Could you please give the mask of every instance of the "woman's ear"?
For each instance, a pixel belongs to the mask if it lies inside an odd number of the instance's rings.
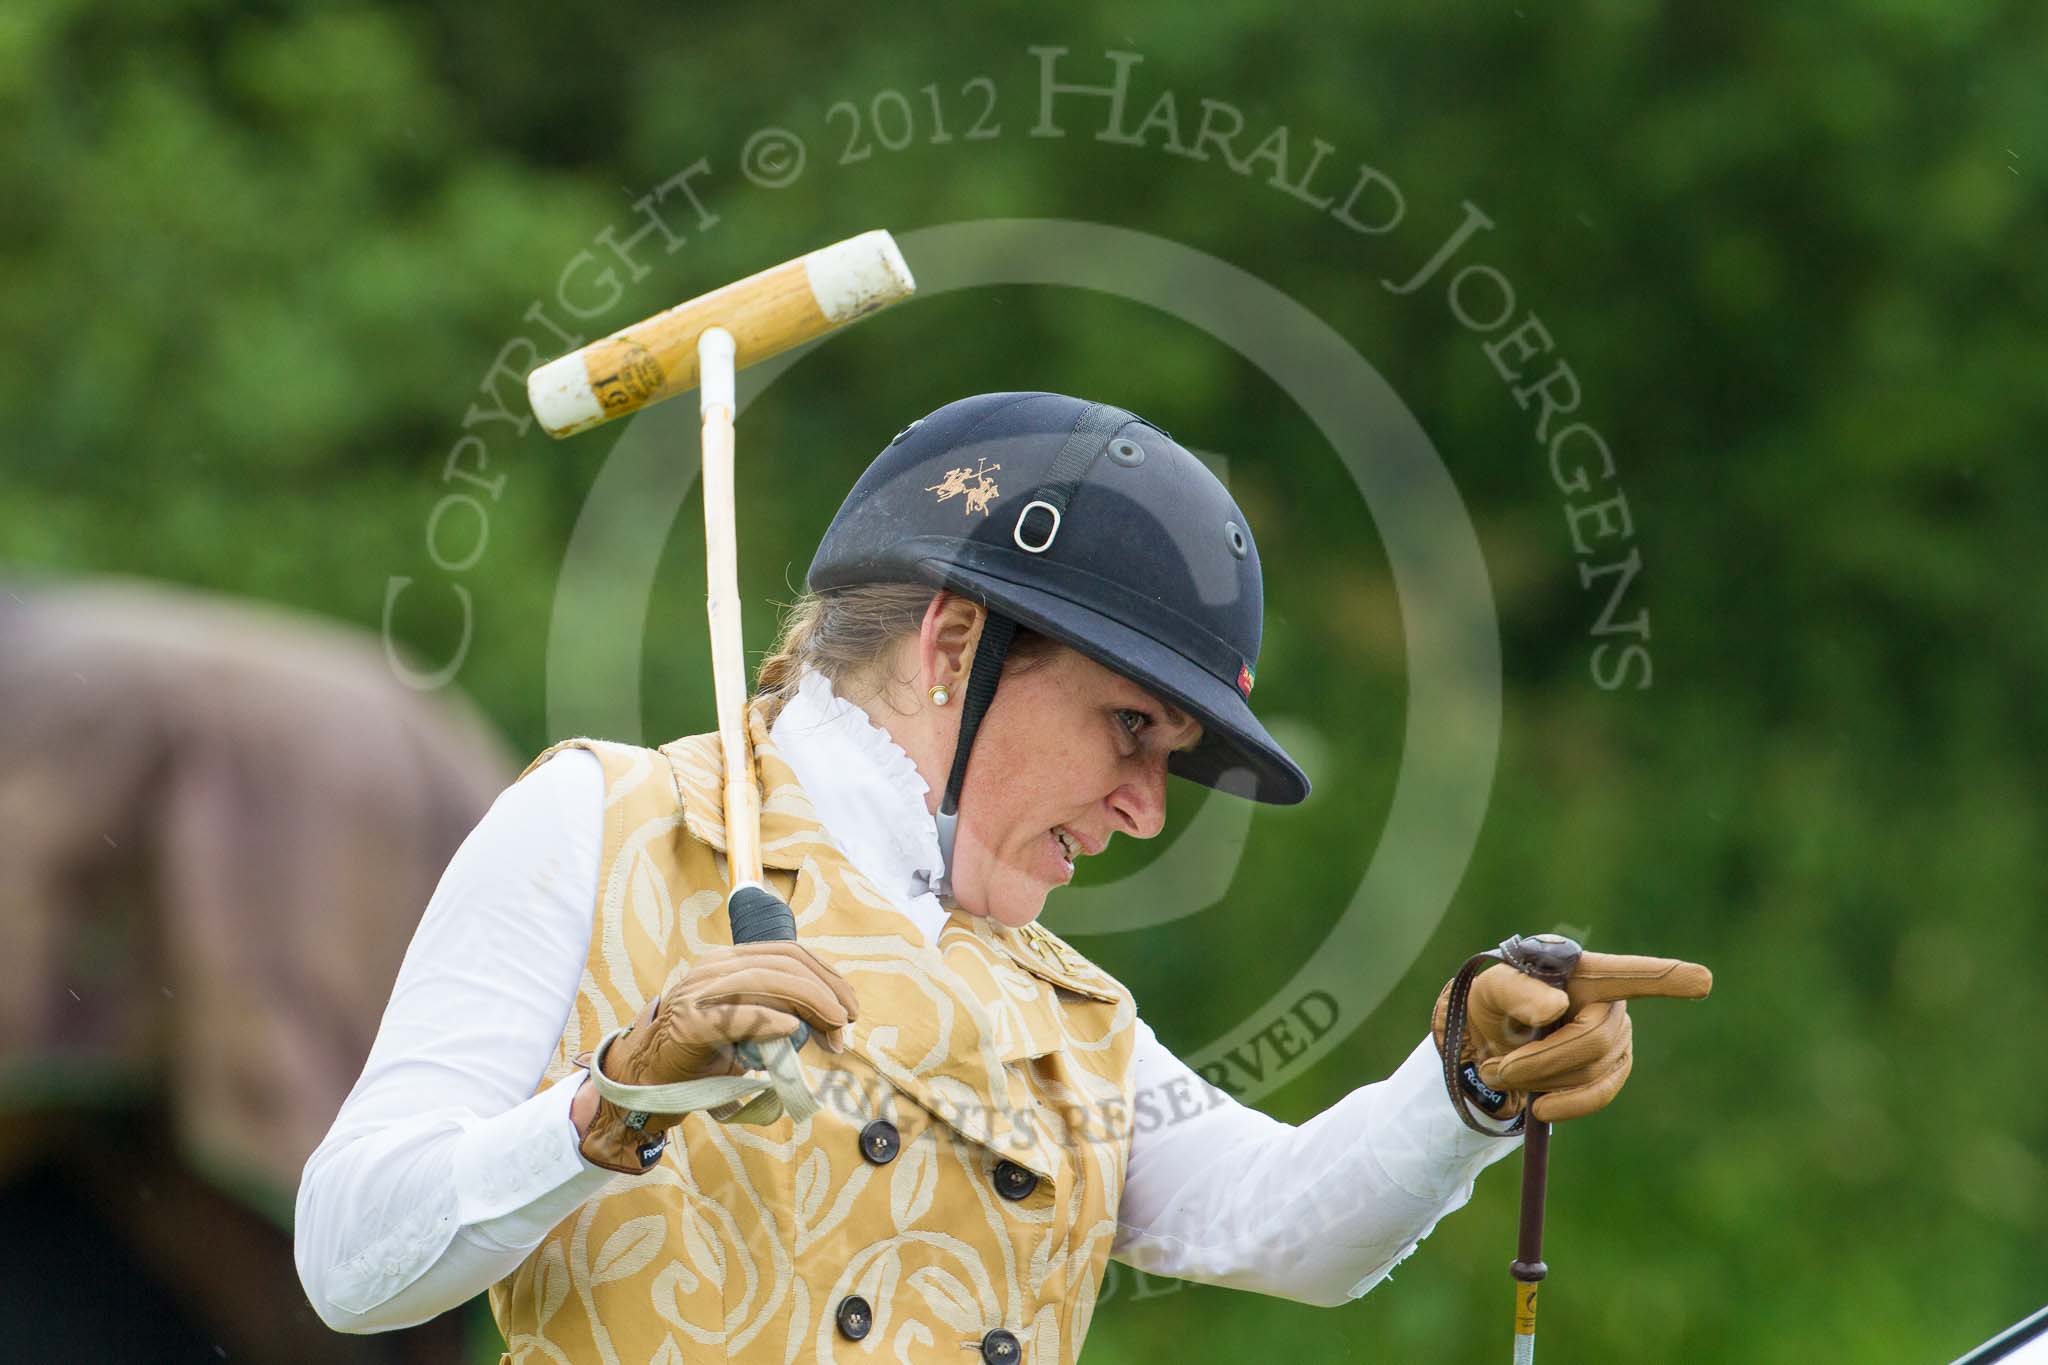
[[[970,599],[946,592],[936,593],[926,611],[920,630],[920,692],[938,684],[957,690],[965,685],[986,616],[985,609]]]

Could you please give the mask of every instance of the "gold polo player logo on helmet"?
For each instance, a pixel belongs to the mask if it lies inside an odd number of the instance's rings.
[[[999,463],[991,465],[978,458],[977,469],[971,471],[963,467],[952,468],[939,484],[927,486],[926,490],[937,494],[936,501],[942,502],[956,496],[964,497],[963,514],[970,515],[978,511],[987,517],[990,503],[999,495],[999,488],[988,475],[1002,467]]]

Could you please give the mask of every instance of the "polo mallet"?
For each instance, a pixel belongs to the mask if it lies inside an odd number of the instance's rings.
[[[867,315],[914,292],[915,283],[889,232],[876,229],[810,253],[666,310],[533,370],[527,381],[534,416],[550,435],[561,438],[636,411],[695,387],[699,388],[707,565],[707,595],[717,720],[726,777],[723,800],[731,892],[726,905],[735,944],[797,938],[793,912],[764,882],[759,824],[760,815],[746,715],[747,690],[737,572],[734,454],[735,372]],[[810,1033],[802,1024],[789,1038],[738,1045],[741,1064],[769,1076],[769,1087],[729,1117],[744,1122],[770,1122],[783,1110],[799,1122],[818,1108],[795,1055]]]
[[[1442,1053],[1448,1090],[1461,1119],[1479,1131],[1492,1133],[1471,1118],[1462,1081],[1469,1079],[1475,1087],[1484,1088],[1471,1064],[1459,1067],[1469,993],[1473,978],[1485,968],[1501,961],[1562,991],[1583,953],[1580,944],[1556,933],[1529,937],[1511,937],[1498,948],[1470,957],[1454,979],[1447,1005]],[[1515,1284],[1513,1365],[1533,1365],[1538,1284],[1547,1274],[1542,1248],[1551,1124],[1532,1117],[1536,1094],[1527,1095],[1524,1109],[1504,1133],[1524,1132],[1520,1219],[1516,1257],[1509,1270]],[[1548,1035],[1557,1025],[1538,1029],[1532,1041]]]

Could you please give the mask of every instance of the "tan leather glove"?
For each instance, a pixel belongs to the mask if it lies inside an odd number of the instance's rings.
[[[1563,992],[1503,962],[1474,976],[1468,1000],[1465,1039],[1458,1062],[1477,1062],[1479,1079],[1508,1098],[1493,1117],[1505,1119],[1520,1113],[1529,1093],[1539,1093],[1531,1113],[1536,1120],[1552,1122],[1585,1116],[1607,1106],[1626,1080],[1632,1067],[1632,1027],[1625,1001],[1645,997],[1703,999],[1712,988],[1712,973],[1703,965],[1672,959],[1585,952]],[[1432,1027],[1441,1051],[1451,986],[1448,982],[1436,1003]],[[1535,1038],[1539,1029],[1559,1024],[1547,1037]]]
[[[708,950],[648,1004],[627,1033],[614,1040],[601,1062],[606,1078],[628,1085],[652,1085],[742,1073],[733,1051],[734,1043],[786,1037],[795,1031],[800,1020],[809,1025],[824,1046],[837,1052],[841,1033],[857,1016],[856,995],[848,982],[796,942],[769,941]],[[679,1115],[648,1115],[638,1126],[627,1123],[628,1113],[602,1097],[580,1145],[583,1156],[595,1165],[630,1175],[652,1168],[664,1148],[666,1131],[681,1119]]]

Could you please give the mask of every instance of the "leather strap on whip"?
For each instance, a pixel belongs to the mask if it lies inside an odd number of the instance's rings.
[[[1575,941],[1560,935],[1548,934],[1529,937],[1511,936],[1498,947],[1474,955],[1465,962],[1451,983],[1442,1040],[1438,1043],[1447,1092],[1460,1119],[1473,1130],[1493,1137],[1522,1133],[1528,1123],[1529,1103],[1504,1130],[1485,1127],[1472,1116],[1472,1100],[1479,1097],[1484,1107],[1496,1108],[1507,1099],[1480,1081],[1475,1064],[1462,1062],[1470,989],[1475,975],[1496,963],[1505,963],[1562,991],[1583,951]]]

